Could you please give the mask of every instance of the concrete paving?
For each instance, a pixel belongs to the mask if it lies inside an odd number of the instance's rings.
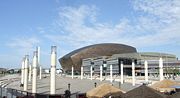
[[[122,85],[121,86],[120,82],[112,82],[112,83],[109,81],[101,81],[93,79],[94,80],[86,79],[80,80],[82,79],[75,77],[77,78],[72,79],[71,77],[64,77],[57,75],[56,80],[56,94],[64,94],[64,91],[68,89],[68,84],[70,84],[70,87],[71,93],[85,93],[90,90],[94,88],[96,82],[97,86],[103,83],[107,83],[112,84],[112,85],[125,91],[128,91],[138,86],[140,85],[138,85],[134,86],[133,87],[131,83],[125,83]],[[42,80],[37,79],[37,93],[49,94],[50,85],[49,81],[50,83],[50,78],[51,77],[47,76],[41,79]],[[23,87],[20,87],[20,78],[19,81],[15,81],[11,83],[6,87],[16,89],[20,90],[23,90]],[[28,92],[31,92],[31,87],[32,89],[31,85],[32,85],[30,81],[28,84]]]
[[[75,77],[73,80],[70,75],[69,77],[67,76],[65,77],[58,75],[56,77],[56,94],[64,94],[64,91],[68,89],[68,84],[70,84],[70,89],[71,93],[85,93],[90,90],[94,88],[95,87],[95,83],[97,83],[97,86],[103,83],[107,83],[111,84],[116,87],[121,89],[122,90],[126,92],[135,88],[141,85],[144,80],[143,77],[136,77],[136,84],[137,85],[133,86],[132,85],[130,77],[126,78],[126,79],[125,83],[121,85],[120,80],[116,80],[119,79],[116,77],[115,81],[111,82],[106,80],[102,81],[95,79],[91,80],[86,78],[87,79],[80,80],[82,79]],[[50,78],[48,74],[41,79],[37,79],[37,93],[49,94],[50,84]],[[16,81],[14,81],[8,84],[7,87],[7,88],[11,88],[19,90],[23,90],[23,87],[20,87],[20,79],[20,75],[9,76],[3,77],[3,79],[7,79],[16,77]],[[31,82],[29,82],[28,85],[28,92],[31,92]],[[153,81],[153,82],[158,80],[150,80]],[[179,77],[178,79],[180,80]],[[0,79],[1,81],[1,77]],[[19,80],[17,80],[18,78]]]

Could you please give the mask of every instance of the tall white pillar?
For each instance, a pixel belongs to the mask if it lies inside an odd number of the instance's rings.
[[[135,86],[135,64],[133,59],[132,64],[132,85]]]
[[[56,50],[56,46],[52,46],[51,49],[51,75],[50,79],[51,77],[50,86],[50,94],[55,94],[56,92],[56,57],[57,59]]]
[[[31,81],[32,69],[32,65],[30,63],[29,66],[29,79],[28,77],[29,81],[30,83]]]
[[[92,66],[90,66],[90,78],[92,81],[92,74],[93,74],[92,70]]]
[[[25,56],[25,60],[24,73],[24,91],[27,91],[28,87],[28,72],[29,60],[29,56],[27,55]]]
[[[39,72],[39,79],[43,78],[42,77],[42,68],[40,62],[40,47],[37,47],[38,55],[37,54],[38,60]]]
[[[72,70],[71,74],[73,74],[71,76],[73,80],[74,77],[74,67],[72,65]]]
[[[38,58],[37,55],[37,51],[34,51],[33,58],[33,63],[32,68],[33,72],[32,85],[32,93],[36,93],[37,92],[36,88],[37,82],[37,72],[38,60],[37,62]]]
[[[123,61],[121,61],[121,84],[123,84]]]
[[[24,63],[25,59],[24,57],[22,61],[22,62],[21,75],[21,83],[23,86],[24,82],[24,67],[25,61]]]
[[[148,82],[148,62],[146,60],[144,63],[145,76],[145,81]]]
[[[112,74],[113,76],[112,69],[112,65],[110,65],[110,80],[112,83],[113,79]]]
[[[81,81],[83,78],[83,67],[81,65]]]
[[[159,60],[159,69],[160,81],[164,79],[163,72],[163,61],[161,57]]]
[[[102,81],[102,70],[103,70],[102,66],[100,66],[100,81]]]

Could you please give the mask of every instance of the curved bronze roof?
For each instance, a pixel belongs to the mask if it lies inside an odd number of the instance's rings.
[[[88,58],[92,58],[100,56],[112,56],[114,54],[128,53],[132,53],[137,52],[135,48],[134,47],[122,44],[108,43],[104,43],[102,44],[97,44],[84,47],[73,51],[59,59],[59,61],[64,70],[69,70],[67,69],[71,70],[71,66],[73,65],[75,70],[80,70],[80,68],[82,64],[82,59]]]

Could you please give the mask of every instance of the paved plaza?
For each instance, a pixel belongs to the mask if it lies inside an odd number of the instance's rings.
[[[67,77],[58,75],[56,77],[56,94],[64,94],[64,91],[67,90],[68,90],[68,84],[70,84],[70,89],[71,93],[85,93],[90,90],[94,88],[96,82],[97,86],[103,83],[107,83],[111,84],[116,87],[121,89],[122,90],[126,92],[135,88],[141,85],[143,81],[144,81],[142,77],[137,77],[135,78],[139,80],[136,80],[136,84],[134,87],[129,81],[128,83],[128,78],[126,78],[127,83],[126,81],[125,83],[121,85],[119,81],[118,83],[118,80],[113,82],[112,83],[108,80],[101,81],[97,79],[90,80],[90,79],[81,79],[76,77],[73,79],[69,76],[70,77],[66,76]],[[37,93],[49,94],[50,83],[50,79],[49,75],[45,75],[47,76],[42,76],[44,77],[40,80],[41,79],[37,79]],[[1,80],[5,79],[16,78],[15,81],[13,81],[11,80],[6,87],[9,88],[17,89],[19,90],[23,90],[23,87],[20,87],[20,75],[8,75],[10,76],[2,77]],[[28,92],[31,92],[32,86],[31,82],[29,82],[28,85]],[[157,80],[155,79],[152,81],[154,82]],[[176,79],[180,80],[179,78]],[[130,82],[130,79],[129,80]]]
[[[64,77],[57,75],[56,80],[56,94],[64,94],[64,91],[67,90],[68,90],[68,84],[70,84],[70,87],[71,93],[84,93],[94,88],[95,86],[95,82],[97,86],[103,83],[109,83],[116,87],[121,89],[125,91],[128,91],[140,85],[132,86],[132,84],[130,83],[125,83],[122,85],[121,86],[120,82],[112,82],[112,83],[109,81],[103,80],[105,81],[100,81],[96,79],[97,80],[93,79],[93,80],[88,79],[84,79],[80,80],[82,79],[75,77],[77,78],[72,79],[71,77]],[[51,77],[47,76],[45,77],[40,80],[38,78],[37,83],[37,93],[49,94],[50,82],[50,78]],[[7,87],[10,88],[21,90],[23,90],[23,87],[20,87],[20,77],[19,75],[19,80],[17,81],[13,81],[13,82],[8,84]],[[31,87],[32,89],[31,85],[32,85],[30,81],[28,84],[28,92],[31,92]],[[17,74],[16,77],[17,78],[18,78]],[[8,76],[11,77],[13,76]]]

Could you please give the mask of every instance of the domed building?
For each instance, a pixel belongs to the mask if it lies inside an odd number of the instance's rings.
[[[90,58],[100,57],[103,56],[111,56],[115,54],[133,53],[137,53],[136,48],[134,48],[134,47],[122,44],[108,43],[104,43],[102,44],[97,44],[84,47],[73,51],[59,59],[59,61],[63,69],[63,70],[68,71],[66,70],[71,70],[72,65],[73,66],[75,70],[80,71],[80,66],[81,68],[82,64],[83,59]]]
[[[101,44],[97,44],[84,47],[73,51],[59,59],[59,61],[64,71],[68,72],[66,73],[71,73],[71,69],[73,65],[75,73],[79,74],[81,69],[81,67],[83,67],[83,71],[85,74],[89,74],[90,72],[91,66],[94,74],[99,74],[100,70],[100,66],[104,67],[103,68],[103,74],[109,74],[110,70],[110,65],[112,65],[113,69],[113,74],[120,74],[121,68],[121,63],[123,63],[124,67],[124,74],[127,75],[131,75],[132,67],[132,62],[136,63],[135,64],[135,70],[136,74],[144,75],[144,61],[148,61],[148,66],[151,73],[152,74],[156,74],[158,73],[159,63],[159,59],[162,58],[163,60],[164,69],[165,68],[173,67],[177,67],[180,65],[180,61],[177,59],[175,55],[171,54],[154,52],[137,52],[136,48],[133,47],[128,45],[111,43],[105,43]],[[165,70],[164,73],[167,73]]]

